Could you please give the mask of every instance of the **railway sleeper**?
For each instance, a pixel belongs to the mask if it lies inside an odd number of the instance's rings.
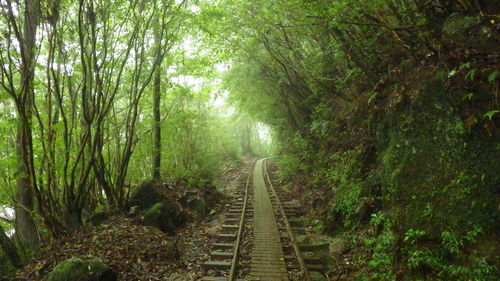
[[[226,270],[231,268],[232,262],[228,261],[208,261],[203,263],[203,267],[206,269],[213,269],[222,270]]]
[[[233,210],[229,210],[228,213],[233,214],[242,214],[240,213],[244,210],[240,209],[231,209]],[[247,208],[246,213],[253,213],[253,210],[248,209]]]
[[[237,224],[223,224],[222,227],[222,231],[225,232],[234,232],[238,230],[239,229],[239,225]]]
[[[238,217],[238,219],[241,215],[241,212],[237,213],[227,213],[226,216],[228,218],[234,218]],[[247,215],[253,215],[253,212],[251,212],[247,211],[246,214]]]
[[[240,222],[240,218],[236,218],[232,217],[230,218],[226,218],[225,220],[225,224],[231,224],[238,223]],[[250,223],[254,220],[250,217],[246,217],[245,219],[245,223]]]
[[[211,254],[210,255],[211,259],[215,260],[219,260],[232,259],[233,257],[233,252],[229,251],[213,251],[209,253]]]
[[[234,248],[234,243],[214,243],[211,245],[214,250],[229,250]]]
[[[230,280],[226,277],[217,277],[205,276],[207,277],[203,277],[198,281],[228,281]],[[236,281],[246,281],[246,279],[236,279]]]
[[[221,233],[216,236],[216,240],[223,242],[231,242],[235,240],[236,240],[237,234],[235,233]]]
[[[323,265],[319,264],[312,264],[306,263],[307,269],[310,271],[324,272],[324,268]],[[301,268],[298,265],[294,264],[288,264],[287,267],[287,269],[292,270],[296,270]]]

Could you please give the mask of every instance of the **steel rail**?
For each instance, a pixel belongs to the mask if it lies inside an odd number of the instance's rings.
[[[249,191],[249,187],[253,169],[257,160],[256,158],[252,163],[247,179],[245,190],[245,196],[242,211],[240,218],[240,222],[234,249],[233,250],[233,255],[231,267],[228,281],[235,281],[237,276],[236,275],[237,266],[239,253],[239,249],[241,241],[241,238],[243,231],[245,219],[247,206]]]
[[[285,223],[286,227],[288,233],[298,260],[299,264],[304,275],[304,281],[311,281],[311,279],[309,271],[302,255],[294,234],[281,202],[280,198],[278,196],[270,179],[269,175],[267,171],[267,158],[265,158],[263,165],[263,172],[269,184],[271,190],[275,198],[276,198],[277,206],[282,216]]]

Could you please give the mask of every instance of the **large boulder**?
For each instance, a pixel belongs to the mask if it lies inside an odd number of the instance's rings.
[[[160,189],[165,187],[159,182],[155,181],[149,181],[140,185],[134,193],[131,198],[131,206],[139,206],[140,209],[144,210],[149,208],[155,204],[161,201],[164,196],[161,193]]]
[[[147,226],[151,226],[156,227],[165,233],[170,234],[174,234],[175,226],[173,222],[171,217],[171,213],[168,207],[162,202],[158,202],[144,212],[143,217],[143,224]]]
[[[113,271],[97,257],[91,257],[79,258],[75,257],[61,261],[48,275],[46,281],[117,281],[117,276]]]
[[[164,205],[165,213],[169,212],[170,220],[177,226],[183,225],[186,221],[186,215],[183,211],[182,207],[179,203],[179,193],[173,190],[163,183],[156,181],[149,181],[140,185],[136,191],[133,194],[130,201],[130,206],[137,206],[141,210],[147,210],[156,204],[162,202]]]

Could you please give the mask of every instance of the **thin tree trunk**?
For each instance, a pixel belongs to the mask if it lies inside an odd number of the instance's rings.
[[[152,175],[153,179],[160,179],[161,155],[161,121],[160,112],[161,90],[161,59],[158,66],[156,65],[153,89],[153,126],[152,130],[153,134],[153,158]],[[160,49],[161,47],[159,33],[156,29],[155,34],[155,39],[156,47]]]
[[[34,220],[32,214],[34,207],[34,191],[36,182],[33,155],[32,130],[31,126],[32,108],[34,97],[33,78],[34,80],[34,64],[36,41],[36,33],[39,20],[40,1],[26,1],[24,15],[24,31],[23,37],[19,40],[25,45],[21,49],[22,53],[21,80],[21,92],[17,104],[19,122],[17,135],[18,139],[17,150],[18,165],[17,184],[17,205],[15,209],[16,213],[16,231],[22,245],[32,248],[39,242],[39,238]]]
[[[32,187],[26,167],[25,160],[26,155],[25,150],[27,145],[24,141],[24,129],[22,124],[18,124],[17,141],[17,145],[16,150],[17,154],[18,168],[16,180],[17,184],[16,198],[17,200],[15,210],[15,227],[18,239],[23,246],[30,247],[35,246],[38,241],[38,236],[36,226],[32,214],[34,207],[34,199]]]

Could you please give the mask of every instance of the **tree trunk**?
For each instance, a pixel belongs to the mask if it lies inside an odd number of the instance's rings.
[[[34,62],[36,42],[36,32],[39,21],[39,17],[40,1],[26,1],[24,15],[24,35],[21,39],[24,45],[22,49],[21,82],[21,92],[17,103],[18,117],[19,120],[17,136],[18,140],[17,147],[18,168],[17,181],[17,205],[15,209],[16,213],[16,232],[22,245],[33,249],[39,241],[39,238],[34,220],[32,216],[34,205],[33,194],[36,183],[33,156],[32,130],[31,126],[32,108],[34,97],[33,78],[34,80]]]
[[[161,87],[161,59],[160,61],[160,65],[156,65],[153,88],[153,126],[152,130],[153,134],[153,149],[152,154],[153,158],[152,169],[152,175],[153,179],[160,179],[161,155],[161,119],[160,115]],[[155,33],[155,42],[157,48],[161,48],[160,40],[159,35],[157,30]]]
[[[18,127],[17,138],[17,154],[18,168],[16,180],[17,184],[16,198],[17,200],[15,210],[15,227],[17,236],[21,244],[25,247],[31,248],[38,243],[38,236],[36,226],[32,214],[34,207],[34,200],[32,187],[26,166],[26,151],[26,145],[24,133],[25,129],[23,125],[19,123]]]

